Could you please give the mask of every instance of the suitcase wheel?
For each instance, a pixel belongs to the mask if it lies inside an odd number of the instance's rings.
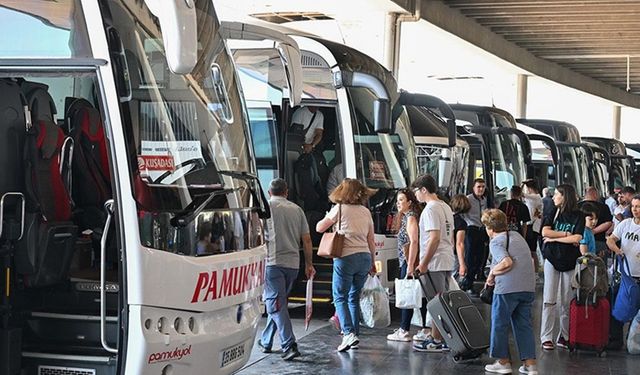
[[[461,356],[457,355],[456,354],[453,358],[454,363],[459,363],[464,359]]]

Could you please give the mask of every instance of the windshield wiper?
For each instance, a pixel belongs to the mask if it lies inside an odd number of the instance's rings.
[[[251,193],[256,202],[259,202],[260,206],[260,210],[258,216],[262,219],[266,219],[270,218],[270,208],[267,200],[262,189],[259,184],[259,178],[255,175],[245,171],[239,171],[222,170],[217,173],[228,176],[245,181],[249,187]]]
[[[229,188],[231,189],[226,189],[214,191],[208,194],[196,195],[194,200],[182,210],[174,215],[170,220],[170,224],[175,227],[185,227],[197,217],[216,196],[228,194],[235,192],[244,188]],[[207,197],[199,204],[196,203],[200,197]]]

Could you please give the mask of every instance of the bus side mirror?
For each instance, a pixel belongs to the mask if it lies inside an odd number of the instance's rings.
[[[166,57],[169,68],[173,73],[180,74],[186,74],[191,73],[196,64],[197,56],[197,25],[195,5],[194,0],[144,0],[150,11],[158,18],[162,32],[165,52]],[[211,34],[217,33],[217,30],[209,30]]]
[[[446,120],[448,132],[448,147],[452,147],[456,146],[457,142],[457,134],[456,123],[455,119],[448,119]]]
[[[452,166],[453,164],[451,160],[447,159],[439,159],[438,162],[438,183],[440,187],[450,187],[451,183],[452,171]]]
[[[389,100],[379,98],[374,101],[373,106],[373,110],[374,128],[377,133],[390,133],[392,129],[391,122],[391,108]]]

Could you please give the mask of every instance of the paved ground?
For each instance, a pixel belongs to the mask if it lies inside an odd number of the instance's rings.
[[[341,353],[336,352],[336,348],[340,341],[340,335],[326,323],[333,311],[331,306],[314,306],[314,317],[308,332],[304,332],[304,307],[290,308],[295,331],[302,356],[291,362],[283,362],[278,353],[267,355],[259,352],[255,347],[249,362],[240,373],[244,375],[257,374],[386,374],[484,374],[483,365],[492,361],[486,355],[477,360],[463,364],[455,364],[448,354],[421,353],[413,351],[409,343],[388,342],[385,336],[398,326],[399,317],[396,311],[392,315],[393,321],[390,327],[382,329],[361,329],[360,349]],[[586,375],[595,374],[640,374],[640,356],[628,355],[626,351],[608,352],[602,359],[590,352],[570,353],[564,350],[545,352],[539,350],[538,354],[540,374]],[[538,314],[534,318],[534,326],[538,332],[540,324],[539,313],[541,309],[541,293],[539,291],[534,309]],[[475,300],[486,320],[489,312],[488,306]],[[516,374],[520,363],[515,361],[513,368]],[[266,319],[262,319],[260,330],[264,325]],[[515,347],[511,339],[512,354]]]

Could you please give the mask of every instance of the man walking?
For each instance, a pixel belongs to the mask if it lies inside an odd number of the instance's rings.
[[[303,244],[305,263],[305,273],[308,279],[316,273],[312,263],[312,244],[307,221],[303,211],[299,206],[287,200],[288,190],[287,184],[283,179],[277,178],[272,181],[269,188],[271,215],[271,224],[268,231],[268,253],[263,297],[268,315],[267,323],[257,344],[263,353],[271,353],[274,337],[277,329],[280,337],[283,359],[288,361],[300,356],[297,345],[287,307],[288,295],[298,275],[300,242]]]
[[[418,201],[425,203],[426,205],[421,214],[419,222],[419,253],[420,257],[417,269],[422,274],[421,281],[426,289],[426,298],[431,299],[439,293],[449,290],[449,282],[451,271],[454,267],[453,236],[454,219],[451,208],[436,196],[437,186],[433,177],[429,175],[422,175],[415,180],[412,187]],[[431,324],[432,330],[427,339],[413,345],[414,350],[428,352],[443,352],[448,350],[441,334],[435,326]],[[424,275],[427,271],[429,275]]]

